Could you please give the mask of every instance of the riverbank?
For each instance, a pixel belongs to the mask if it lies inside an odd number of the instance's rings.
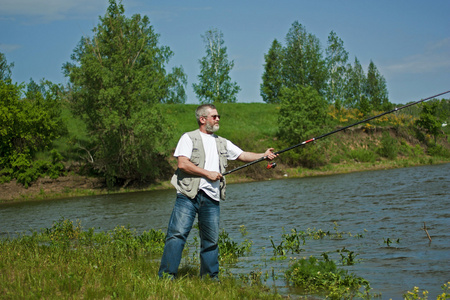
[[[296,265],[303,257],[332,260],[340,268],[332,271],[333,279],[344,279],[340,270],[347,270],[349,274],[355,274],[353,282],[362,278],[370,282],[373,293],[387,299],[403,299],[402,294],[416,286],[429,290],[429,299],[436,299],[441,284],[448,281],[448,271],[435,263],[449,260],[447,207],[445,202],[448,164],[426,166],[300,179],[277,180],[231,185],[229,191],[230,201],[225,202],[221,216],[223,233],[221,241],[243,257],[233,264],[221,263],[222,271],[220,286],[201,281],[198,275],[198,231],[194,229],[182,266],[181,278],[171,283],[158,280],[157,275],[161,254],[163,234],[171,208],[173,190],[88,197],[14,205],[4,205],[0,216],[2,232],[6,242],[2,246],[2,264],[7,272],[1,283],[5,297],[37,298],[51,298],[56,295],[61,298],[122,298],[129,294],[136,298],[185,298],[185,289],[192,293],[192,286],[205,290],[219,299],[239,298],[264,299],[264,295],[235,294],[251,286],[266,289],[282,298],[308,298],[295,286],[307,281],[297,270],[306,270],[311,280],[310,289],[321,282],[317,277],[316,260],[309,260],[301,268]],[[336,291],[330,288],[326,293],[316,294],[310,298],[334,298],[328,293]],[[431,245],[421,227],[425,221],[432,239]],[[189,294],[198,299],[208,298],[208,295]],[[227,252],[220,250],[224,258],[229,258]],[[329,274],[320,270],[321,275]]]
[[[169,189],[173,188],[169,180],[164,180],[156,183],[143,185],[138,187],[119,188],[112,190],[107,188],[104,179],[73,174],[55,179],[45,178],[40,178],[27,188],[14,180],[8,183],[4,183],[0,185],[0,203],[14,203],[32,201],[45,200],[104,194],[123,193]],[[248,176],[245,174],[237,172],[227,176],[227,184],[288,178],[296,178],[335,175],[356,172],[370,171],[410,167],[424,165],[450,163],[449,159],[427,156],[417,158],[399,158],[395,160],[390,160],[384,159],[374,163],[366,162],[349,162],[334,164],[330,164],[316,169],[298,168],[294,168],[279,164],[276,169],[268,170],[261,164],[257,165],[251,167],[258,176]]]

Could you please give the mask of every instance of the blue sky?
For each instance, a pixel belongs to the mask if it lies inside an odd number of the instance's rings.
[[[391,103],[404,103],[417,100],[450,90],[450,0],[444,0],[388,0],[369,1],[361,0],[281,0],[277,1],[257,0],[198,1],[164,0],[123,0],[126,14],[130,16],[137,13],[148,16],[156,32],[160,34],[160,44],[170,47],[174,54],[169,67],[182,65],[188,77],[188,103],[198,103],[191,85],[196,82],[200,69],[198,60],[206,54],[201,36],[209,29],[216,28],[222,31],[229,58],[236,63],[230,74],[242,89],[238,96],[238,102],[262,102],[259,89],[263,72],[264,56],[275,38],[284,44],[286,34],[294,21],[301,23],[309,33],[316,34],[325,50],[329,33],[333,30],[343,41],[351,62],[357,57],[366,71],[371,59],[386,79]],[[29,82],[30,78],[37,82],[44,78],[56,83],[68,83],[62,73],[61,68],[64,63],[70,61],[70,57],[82,36],[92,36],[92,30],[99,22],[98,17],[104,15],[108,6],[108,0],[0,0],[0,52],[5,54],[8,62],[14,62],[13,80],[19,82]]]

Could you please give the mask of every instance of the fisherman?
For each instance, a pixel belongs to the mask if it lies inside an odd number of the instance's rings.
[[[176,277],[184,246],[197,214],[201,241],[200,258],[201,265],[200,276],[208,275],[213,279],[217,280],[219,271],[218,252],[220,201],[225,199],[225,178],[222,174],[227,166],[227,160],[238,160],[244,162],[249,162],[264,158],[272,161],[277,155],[273,153],[273,148],[269,148],[263,153],[245,152],[228,140],[214,134],[219,128],[220,117],[215,106],[211,104],[202,104],[195,111],[199,129],[183,134],[179,141],[174,154],[178,162],[178,167],[171,181],[177,191],[176,201],[169,221],[164,250],[159,271],[159,277],[167,276],[171,278]]]

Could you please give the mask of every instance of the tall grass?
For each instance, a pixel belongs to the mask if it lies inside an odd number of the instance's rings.
[[[95,229],[83,230],[80,224],[62,218],[50,228],[32,234],[0,240],[0,298],[5,299],[174,299],[241,299],[276,299],[280,296],[254,286],[245,286],[232,276],[222,275],[220,284],[194,276],[188,272],[176,280],[160,279],[157,275],[159,263],[163,248],[165,235],[159,231],[152,230],[139,234],[129,228],[118,227],[109,232],[94,232]]]
[[[165,234],[158,230],[151,230],[138,233],[132,229],[121,226],[107,232],[97,232],[92,228],[84,230],[80,223],[61,218],[50,227],[28,235],[21,235],[0,240],[0,299],[285,299],[291,296],[278,294],[276,288],[272,289],[265,285],[270,275],[257,269],[237,275],[230,273],[238,258],[251,252],[251,241],[247,240],[240,244],[232,241],[226,232],[222,231],[219,241],[221,266],[219,282],[198,276],[198,259],[190,259],[191,255],[198,256],[198,240],[184,250],[182,266],[176,279],[162,278],[157,275],[165,238]],[[285,284],[295,288],[296,298],[300,295],[306,299],[313,298],[347,299],[356,298],[372,299],[381,296],[372,292],[369,282],[341,267],[359,263],[358,254],[345,248],[326,252],[317,257],[303,258],[299,256],[302,251],[301,247],[310,241],[320,239],[365,238],[364,234],[354,234],[340,230],[337,223],[334,223],[334,231],[317,229],[293,230],[281,236],[281,243],[277,246],[271,239],[274,250],[274,260],[287,260],[286,254],[294,255],[289,259],[290,265],[284,270],[272,270],[272,280],[281,279],[278,274],[283,274]],[[442,299],[448,299],[449,288],[446,284]],[[241,226],[241,233],[245,238],[247,231]],[[338,254],[341,260],[331,259]],[[190,248],[196,249],[192,254]]]

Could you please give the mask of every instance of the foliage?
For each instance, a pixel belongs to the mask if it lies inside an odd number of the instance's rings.
[[[0,80],[7,80],[11,78],[11,71],[14,66],[14,63],[7,64],[6,56],[2,53],[0,51]]]
[[[427,150],[427,154],[431,156],[435,156],[442,157],[450,158],[450,149],[446,148],[439,144],[436,144],[428,146]]]
[[[262,82],[260,86],[260,93],[264,102],[269,103],[280,103],[280,95],[281,89],[283,82],[283,78],[281,73],[282,67],[282,45],[275,39],[272,44],[270,49],[268,53],[264,55],[265,61],[264,68],[264,72],[262,76]]]
[[[110,4],[104,17],[100,17],[100,22],[93,30],[94,38],[83,37],[71,57],[73,62],[64,64],[65,75],[69,77],[72,85],[70,92],[73,111],[84,119],[86,123],[88,131],[94,141],[89,145],[78,145],[86,150],[89,164],[106,177],[109,187],[121,181],[140,180],[153,180],[161,176],[165,166],[159,162],[163,162],[162,155],[171,132],[156,104],[162,102],[181,102],[185,100],[174,100],[176,90],[183,99],[183,90],[179,84],[185,82],[185,74],[177,67],[172,74],[167,75],[164,66],[173,54],[168,47],[158,46],[159,35],[154,32],[148,17],[137,14],[130,18],[126,18],[124,8],[120,1],[110,0]]]
[[[181,298],[198,299],[210,298],[212,293],[217,299],[277,299],[286,298],[262,283],[269,278],[269,274],[258,269],[245,274],[238,270],[239,276],[221,269],[220,285],[206,278],[199,278],[196,273],[181,274],[176,280],[160,279],[157,274],[161,255],[164,247],[165,235],[161,230],[152,229],[139,233],[125,226],[118,226],[108,231],[96,231],[93,227],[85,230],[79,220],[75,222],[62,217],[53,222],[52,226],[30,234],[0,239],[0,268],[0,282],[2,297],[7,298],[52,298],[56,295],[60,298],[129,298],[146,299],[151,294],[163,299]],[[352,265],[357,262],[355,253],[345,248],[321,254],[321,258],[311,257],[291,259],[289,267],[283,271],[287,283],[296,287],[307,297],[338,299],[364,298],[369,299],[380,296],[372,294],[369,282],[363,278],[349,272],[343,267]],[[296,240],[303,244],[307,240],[330,238],[339,240],[345,235],[356,237],[361,236],[341,231],[335,222],[334,230],[308,229],[304,231],[292,230],[283,237],[292,241],[295,249]],[[226,231],[222,231],[221,235],[225,245],[218,244],[223,249],[229,249],[239,256],[248,253],[250,244],[243,243],[243,249],[231,239]],[[416,287],[404,294],[404,299],[428,299],[428,291]],[[450,299],[450,282],[442,286],[442,293],[436,297],[440,300]],[[341,265],[330,257],[332,253],[339,253]],[[272,267],[272,279],[277,281],[277,275]],[[240,230],[244,237],[247,233],[244,226]]]
[[[442,134],[441,128],[443,123],[448,119],[449,112],[443,108],[444,99],[443,101],[434,101],[429,103],[423,102],[420,104],[422,109],[418,120],[414,124],[423,129],[434,137],[434,141],[436,144],[437,137]]]
[[[222,230],[219,235],[219,246],[220,260],[230,263],[231,262],[236,262],[237,258],[245,255],[250,253],[251,249],[252,241],[246,240],[240,244],[232,240],[229,235],[225,230]]]
[[[96,232],[93,227],[85,231],[79,222],[73,222],[62,217],[49,228],[27,235],[22,235],[15,238],[0,239],[0,269],[0,282],[2,298],[23,299],[51,299],[55,298],[74,299],[92,299],[121,298],[146,299],[151,296],[163,299],[203,299],[210,298],[212,293],[217,299],[280,299],[281,296],[261,289],[243,285],[231,275],[221,274],[221,285],[195,276],[185,276],[173,281],[159,278],[157,274],[161,255],[163,250],[165,234],[158,230],[151,230],[139,233],[122,225],[106,232]]]
[[[428,292],[427,290],[423,290],[421,293],[419,287],[415,286],[413,289],[413,291],[407,291],[403,296],[405,300],[421,299],[424,300],[428,299]],[[421,294],[423,295],[420,295]]]
[[[312,136],[316,133],[321,131],[326,124],[328,117],[327,112],[328,106],[324,98],[319,95],[317,91],[310,87],[304,87],[299,85],[292,89],[284,88],[282,92],[281,104],[279,114],[279,134],[280,138],[290,143],[303,141]]]
[[[326,69],[325,62],[322,57],[322,52],[318,38],[314,34],[308,33],[303,25],[296,21],[294,21],[286,36],[286,46],[284,49],[282,70],[284,85],[291,89],[296,88],[296,86],[311,87],[320,95],[324,95],[327,74]]]
[[[52,161],[34,160],[36,153],[50,148],[53,141],[65,133],[65,127],[60,116],[60,108],[59,87],[47,81],[42,81],[40,85],[31,80],[26,93],[26,98],[20,98],[24,91],[25,85],[12,84],[10,80],[0,82],[0,134],[1,138],[0,145],[0,176],[4,182],[15,178],[26,187],[39,177],[47,175],[55,178],[64,172],[64,167],[61,163],[62,158],[56,151],[52,151]]]
[[[344,106],[348,108],[356,108],[360,110],[365,116],[370,112],[370,108],[369,101],[366,96],[365,90],[366,84],[366,77],[364,73],[363,67],[361,65],[359,60],[355,57],[353,66],[348,65],[347,70],[347,74],[348,86],[346,90]]]
[[[296,260],[290,265],[289,269],[285,272],[286,280],[290,283],[308,293],[321,293],[325,292],[330,299],[339,299],[365,296],[359,290],[364,287],[366,295],[370,290],[370,285],[368,281],[362,278],[352,274],[349,274],[346,270],[338,268],[337,267],[334,261],[328,259],[320,260],[312,256],[307,259],[305,258]]]
[[[369,63],[367,75],[356,56],[353,65],[347,63],[348,59],[348,53],[344,47],[344,43],[333,30],[329,34],[324,58],[322,49],[319,39],[311,33],[307,32],[305,27],[296,20],[289,30],[285,39],[286,43],[285,47],[275,39],[265,57],[265,67],[260,88],[260,93],[266,103],[278,103],[280,99],[280,92],[283,87],[292,88],[297,85],[313,88],[330,103],[334,105],[339,112],[342,107],[351,108],[358,108],[365,116],[373,109],[388,110],[391,106],[388,99],[388,94],[385,79],[378,70],[373,61]]]
[[[390,135],[388,131],[384,131],[381,140],[381,147],[377,149],[378,154],[382,156],[392,160],[396,158],[398,153],[398,141]]]
[[[373,163],[377,160],[377,156],[375,152],[368,149],[354,149],[352,150],[351,150],[347,153],[348,157],[357,162],[363,162],[361,163],[368,162]]]
[[[229,74],[234,65],[234,61],[228,61],[227,48],[224,46],[223,33],[216,29],[209,29],[202,37],[205,44],[206,54],[199,62],[201,66],[200,74],[198,76],[199,84],[193,84],[194,93],[195,92],[201,103],[232,103],[236,102],[236,95],[240,90],[240,88],[236,82],[232,82]]]
[[[388,98],[388,93],[385,79],[380,73],[373,62],[374,61],[370,61],[368,68],[367,75],[366,87],[365,88],[367,96],[369,100],[371,109],[380,110],[390,110],[390,104]]]
[[[279,256],[285,257],[289,252],[292,254],[298,254],[305,250],[301,246],[305,245],[307,240],[318,240],[327,238],[332,239],[342,239],[345,234],[351,237],[355,237],[359,238],[363,237],[363,234],[353,234],[349,232],[344,232],[339,230],[339,225],[334,221],[334,232],[330,231],[324,231],[321,229],[309,228],[304,231],[299,231],[295,228],[291,229],[290,233],[283,233],[281,237],[282,237],[280,244],[276,245],[274,241],[270,239],[273,250],[273,254],[276,256],[281,255]],[[357,254],[344,248],[338,251],[341,255],[342,260],[344,265],[352,265]],[[348,253],[346,256],[341,253]],[[326,259],[329,257],[325,255]]]
[[[348,53],[345,49],[342,41],[333,30],[328,37],[328,46],[326,50],[326,63],[329,75],[329,80],[327,88],[327,98],[329,103],[333,103],[337,110],[340,110],[345,100],[344,94],[346,85],[346,66],[348,58]]]

